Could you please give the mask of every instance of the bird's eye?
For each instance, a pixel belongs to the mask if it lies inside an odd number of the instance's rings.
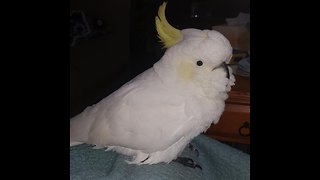
[[[198,62],[197,60],[197,65],[200,66],[204,65],[203,64],[203,63],[200,59]]]

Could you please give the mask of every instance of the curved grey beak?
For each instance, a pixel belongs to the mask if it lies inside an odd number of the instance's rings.
[[[227,74],[227,78],[230,79],[230,73],[228,67],[228,66],[224,61],[222,64],[225,69]]]
[[[230,73],[228,67],[228,65],[224,62],[219,66],[217,67],[212,69],[212,71],[215,70],[215,69],[221,67],[222,65],[225,70],[227,74],[227,78],[230,79]]]

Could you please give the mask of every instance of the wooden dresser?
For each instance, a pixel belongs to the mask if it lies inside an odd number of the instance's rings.
[[[219,121],[216,125],[212,124],[212,125],[204,134],[217,140],[222,141],[236,143],[246,144],[250,144],[250,77],[235,76],[236,80],[235,85],[229,93],[229,97],[226,102],[225,110],[221,117]]]

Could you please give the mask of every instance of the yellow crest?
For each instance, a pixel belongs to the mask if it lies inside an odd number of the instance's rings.
[[[182,35],[181,31],[171,26],[167,21],[165,15],[166,2],[164,2],[159,8],[158,12],[158,16],[155,19],[156,23],[156,27],[158,34],[158,36],[163,44],[164,44],[164,48],[168,48],[172,46],[182,40]]]

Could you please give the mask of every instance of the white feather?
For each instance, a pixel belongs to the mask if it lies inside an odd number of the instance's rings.
[[[228,40],[219,33],[214,31],[191,29],[184,29],[183,34],[183,40],[167,50],[163,57],[151,68],[147,70],[95,105],[89,107],[80,114],[70,120],[70,146],[85,143],[96,145],[96,149],[106,147],[110,150],[133,157],[128,163],[139,164],[153,164],[161,162],[169,163],[178,156],[192,139],[209,128],[212,123],[217,123],[224,109],[224,102],[235,80],[230,70],[230,80],[226,76],[226,71],[222,68],[212,69],[224,62],[228,62],[232,54],[232,49]],[[203,66],[197,66],[197,60],[203,61]]]

